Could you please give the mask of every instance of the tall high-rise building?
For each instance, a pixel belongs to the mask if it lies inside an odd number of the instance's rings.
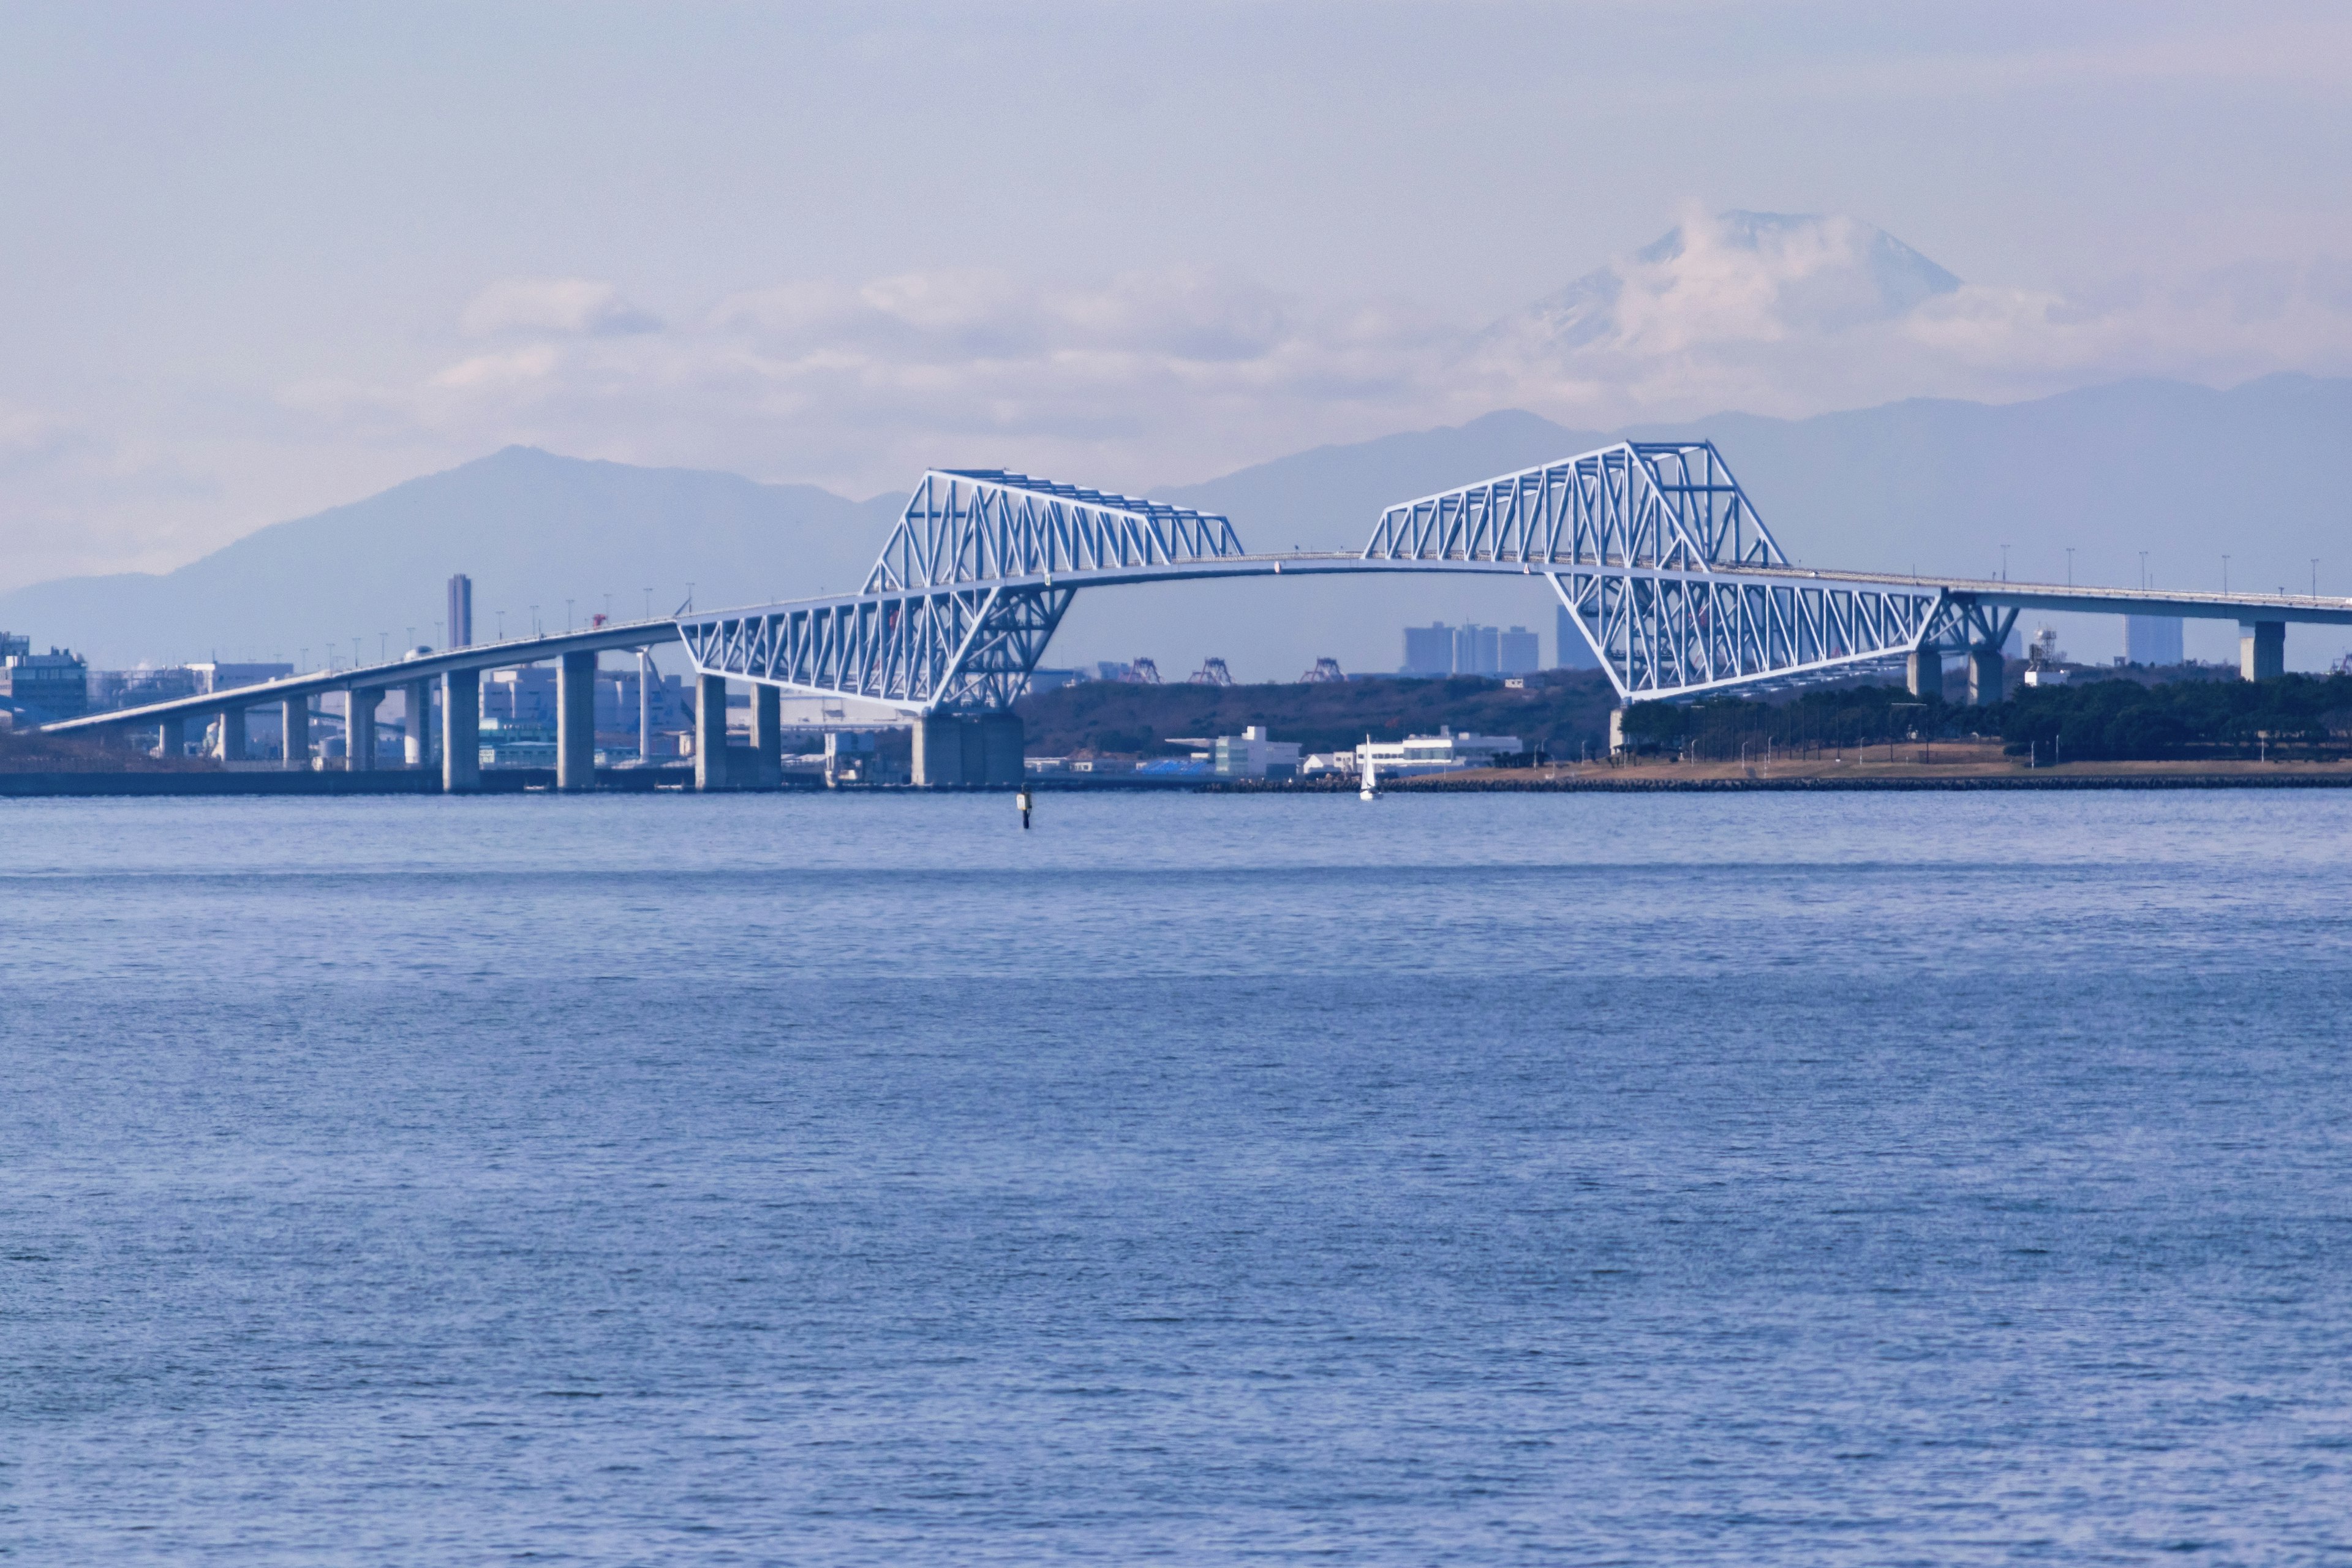
[[[1498,672],[1499,659],[1498,635],[1496,627],[1466,624],[1454,630],[1452,674],[1493,676]]]
[[[469,647],[473,642],[471,629],[472,600],[470,577],[463,573],[449,577],[447,588],[446,645],[450,648]]]
[[[1565,605],[1556,609],[1556,659],[1554,668],[1567,669],[1598,669],[1601,664]]]
[[[2184,622],[2179,617],[2129,616],[2125,617],[2125,652],[2127,662],[2137,665],[2177,666],[2184,662]]]
[[[1527,675],[1541,668],[1539,638],[1536,633],[1519,626],[1513,626],[1498,635],[1497,673],[1508,676]]]
[[[1404,655],[1401,674],[1423,676],[1443,676],[1453,672],[1454,655],[1454,629],[1442,622],[1425,627],[1411,626],[1404,628]]]

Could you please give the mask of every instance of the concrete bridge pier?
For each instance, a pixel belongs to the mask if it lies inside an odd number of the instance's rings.
[[[753,689],[751,760],[756,787],[766,789],[782,787],[782,734],[780,693],[775,687],[755,683]]]
[[[2000,647],[1996,644],[1972,646],[1969,651],[1968,676],[1969,703],[1979,706],[2000,702],[2004,695],[2005,657]]]
[[[346,772],[373,772],[376,764],[376,718],[383,693],[380,689],[347,690],[346,717]]]
[[[2285,673],[2284,658],[2284,621],[2241,621],[2240,626],[2241,674],[2245,681],[2254,681],[2280,678]]]
[[[560,660],[558,680],[557,790],[563,792],[583,792],[594,787],[594,683],[597,655],[592,652],[564,654]]]
[[[1003,712],[971,717],[934,714],[919,719],[913,728],[913,783],[926,786],[1016,785],[1024,781],[1024,725],[1016,714]]]
[[[1940,700],[1944,698],[1943,654],[1939,647],[1924,647],[1908,655],[1906,673],[1908,690],[1913,697]]]
[[[420,769],[430,765],[432,745],[430,725],[432,682],[428,679],[419,679],[407,684],[404,689],[404,739],[405,765]]]
[[[184,754],[185,743],[185,720],[178,715],[159,720],[156,755],[174,758]]]
[[[466,669],[449,671],[441,676],[442,718],[441,754],[444,792],[451,794],[471,793],[480,786],[479,750],[480,671]]]
[[[281,753],[284,766],[289,769],[306,769],[310,764],[310,721],[309,700],[307,697],[283,699],[280,703],[282,740]]]
[[[694,720],[695,788],[698,791],[722,790],[729,787],[727,733],[727,682],[724,677],[705,674],[698,677]]]
[[[219,760],[225,763],[247,761],[248,747],[247,710],[242,707],[224,708],[220,715]]]

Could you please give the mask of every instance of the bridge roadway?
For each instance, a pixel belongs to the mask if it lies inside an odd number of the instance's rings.
[[[389,662],[288,677],[267,683],[73,719],[43,727],[47,733],[154,729],[165,752],[183,745],[188,719],[223,717],[223,760],[243,760],[247,713],[274,704],[302,745],[286,747],[289,767],[307,767],[313,698],[341,691],[350,704],[345,723],[369,726],[383,692],[402,688],[416,767],[429,765],[435,747],[418,720],[433,711],[434,687],[439,687],[439,755],[444,788],[457,794],[478,785],[479,676],[485,669],[552,661],[558,665],[558,789],[593,787],[593,679],[600,652],[645,650],[680,640],[698,668],[695,748],[698,787],[771,782],[780,764],[780,691],[838,689],[753,677],[751,779],[730,779],[724,726],[727,681],[747,677],[705,660],[689,632],[713,635],[802,613],[838,614],[908,598],[902,591],[803,600],[653,619],[446,650]],[[2283,672],[2284,626],[2288,622],[2352,626],[2352,600],[2285,595],[2195,593],[1846,572],[1790,565],[1744,564],[1734,568],[1638,569],[1643,579],[1703,584],[1840,585],[1932,595],[1939,604],[2009,613],[2028,609],[2237,620],[2242,627],[2242,671],[2250,680]],[[1372,559],[1362,553],[1292,552],[991,577],[970,586],[1006,594],[1211,579],[1406,573],[1535,576],[1612,571],[1611,565],[1554,566],[1535,560]],[[1942,648],[1930,644],[1910,653],[1912,689],[1941,691]],[[1998,640],[1971,650],[1970,698],[1989,701],[1980,665],[1999,658]],[[373,746],[347,753],[346,766],[362,771],[376,765]],[[921,730],[929,712],[898,701]]]
[[[359,723],[372,730],[382,695],[397,688],[406,694],[404,726],[423,767],[435,752],[428,728],[419,723],[439,696],[439,752],[445,790],[460,794],[479,784],[480,672],[550,661],[558,664],[558,788],[590,789],[593,776],[593,683],[598,655],[606,651],[646,649],[677,642],[678,621],[659,617],[573,632],[473,645],[383,663],[284,677],[268,682],[76,718],[42,726],[44,734],[147,729],[159,731],[159,750],[173,753],[184,744],[188,720],[223,718],[220,754],[225,761],[245,760],[246,716],[256,708],[278,707],[288,737],[300,736],[301,743],[282,748],[289,768],[307,768],[313,699],[336,691],[347,695],[346,735]],[[373,747],[349,748],[346,767],[369,772],[377,765]]]

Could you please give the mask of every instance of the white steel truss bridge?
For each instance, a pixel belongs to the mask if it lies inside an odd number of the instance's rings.
[[[189,719],[220,718],[224,759],[242,756],[246,714],[255,707],[280,706],[289,736],[310,731],[313,701],[339,691],[370,733],[383,692],[404,689],[410,743],[423,756],[429,688],[439,691],[445,788],[475,788],[480,673],[501,666],[559,663],[558,787],[590,788],[594,781],[592,685],[600,652],[650,649],[679,637],[698,670],[697,779],[726,773],[725,682],[753,684],[755,750],[773,763],[780,692],[880,703],[915,720],[919,774],[946,783],[1019,780],[1019,725],[1008,714],[1080,589],[1197,579],[1395,573],[1481,574],[1544,578],[1599,658],[1622,701],[1686,698],[1755,683],[1802,681],[1906,656],[1913,691],[1942,693],[1945,654],[1966,654],[1971,700],[2000,696],[2003,644],[2021,610],[2036,608],[2239,621],[2242,675],[2251,679],[2283,673],[2286,622],[2352,625],[2352,600],[2287,595],[2179,593],[1816,570],[1791,563],[1711,443],[1623,443],[1389,507],[1360,552],[1250,553],[1227,518],[997,470],[933,470],[921,479],[860,593],[448,649],[426,657],[293,677],[49,723],[47,732],[153,729],[170,754]]]
[[[1399,572],[1543,576],[1588,642],[1622,701],[1685,698],[1752,683],[1798,681],[1908,656],[1913,686],[1939,688],[1945,652],[1973,654],[1971,695],[1990,700],[1979,678],[2023,607],[2240,619],[2254,631],[2247,674],[2275,673],[2286,619],[2352,623],[2352,602],[2281,595],[2175,594],[1815,570],[1794,565],[1712,444],[1627,442],[1391,506],[1360,552],[1250,553],[1226,517],[996,470],[935,470],[923,475],[860,593],[679,617],[678,633],[699,672],[807,695],[861,700],[919,716],[1000,712],[1017,700],[1079,589],[1196,579]]]

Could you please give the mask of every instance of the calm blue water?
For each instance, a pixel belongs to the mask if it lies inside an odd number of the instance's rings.
[[[1045,798],[1026,837],[1006,796],[36,803],[0,805],[0,1555],[29,1563],[1653,1563],[1749,1564],[2347,1561],[2352,1546],[2352,796],[2228,793],[1992,797]]]

